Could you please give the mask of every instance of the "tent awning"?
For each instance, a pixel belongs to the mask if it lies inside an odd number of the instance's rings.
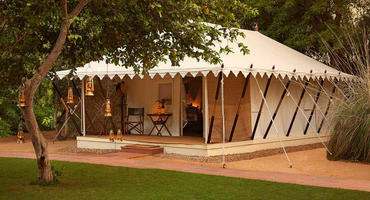
[[[233,53],[225,54],[220,55],[224,65],[223,73],[227,76],[231,73],[236,74],[242,73],[245,77],[249,74],[255,76],[258,74],[262,76],[266,75],[270,76],[272,75],[291,78],[326,78],[330,79],[337,78],[340,80],[350,80],[356,77],[343,73],[303,54],[288,47],[256,31],[244,30],[239,30],[245,34],[245,38],[240,36],[233,43],[223,38],[220,45],[224,46],[228,45],[233,51]],[[183,77],[189,73],[194,76],[200,73],[206,75],[211,72],[217,75],[221,70],[221,66],[208,63],[204,61],[198,61],[193,58],[186,57],[180,63],[180,67],[171,66],[171,62],[161,62],[147,73],[152,78],[157,75],[164,78],[167,74],[173,77],[178,73]],[[89,62],[84,67],[80,67],[74,72],[75,77],[82,79],[86,76],[97,76],[102,79],[105,75],[111,78],[115,76],[122,78],[127,75],[132,78],[136,75],[141,78],[145,76],[140,74],[136,74],[133,69],[127,69],[123,67],[112,64],[106,64],[105,60]],[[239,50],[238,43],[243,43],[248,46],[250,53],[245,55]],[[57,71],[58,78],[63,78],[70,73],[70,70]]]

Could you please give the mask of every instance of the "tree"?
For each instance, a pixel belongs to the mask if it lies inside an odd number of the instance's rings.
[[[241,27],[250,29],[257,22],[260,32],[292,48],[322,61],[325,61],[334,66],[335,63],[329,63],[335,59],[328,59],[328,50],[322,41],[327,42],[333,50],[340,50],[341,46],[339,40],[335,36],[334,32],[340,37],[344,37],[342,29],[350,24],[369,27],[370,23],[369,19],[370,9],[368,1],[360,0],[307,0],[303,1],[299,0],[277,0],[273,1],[269,0],[243,0],[247,4],[258,9],[259,15],[251,19],[245,19],[242,23]]]
[[[0,20],[0,56],[1,76],[0,80],[2,84],[19,84],[23,76],[22,82],[25,92],[27,106],[21,109],[34,147],[38,166],[38,179],[50,183],[53,179],[46,141],[39,129],[33,109],[34,96],[44,78],[52,71],[60,69],[73,69],[90,61],[99,60],[106,55],[109,62],[132,68],[138,73],[144,73],[168,56],[173,65],[177,65],[185,55],[213,63],[220,63],[219,52],[228,50],[227,46],[216,50],[211,47],[223,37],[232,40],[241,33],[237,30],[226,27],[238,27],[237,13],[250,16],[257,14],[255,10],[238,1],[230,0],[217,0],[213,1],[201,0],[190,1],[186,0],[172,0],[168,1],[152,0],[128,0],[124,1],[116,0],[91,1],[87,0],[62,0],[58,2],[50,0],[17,1],[3,0],[0,4],[1,13]],[[218,26],[210,25],[203,22],[212,22],[222,25]],[[246,47],[241,44],[241,50],[246,52]]]

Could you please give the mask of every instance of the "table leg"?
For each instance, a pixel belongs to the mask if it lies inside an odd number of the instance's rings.
[[[153,124],[153,128],[151,130],[148,136],[150,136],[152,133],[156,125],[155,124],[154,119],[153,121],[152,116],[149,116],[149,117],[151,120]]]

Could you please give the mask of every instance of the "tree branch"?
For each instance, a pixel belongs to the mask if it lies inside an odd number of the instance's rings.
[[[72,11],[69,15],[69,19],[73,20],[82,10],[91,0],[80,0],[78,4]]]
[[[60,0],[60,4],[63,17],[63,19],[68,17],[68,13],[67,2],[66,0]]]
[[[61,0],[60,5],[63,15],[63,19],[58,37],[51,51],[48,56],[38,69],[36,74],[29,80],[26,81],[26,87],[30,90],[26,90],[27,96],[32,97],[27,104],[32,105],[34,95],[38,87],[43,79],[52,67],[58,58],[60,54],[65,43],[69,28],[73,20],[73,18],[77,16],[82,10],[91,0],[81,0],[78,4],[68,16],[67,9],[67,0]]]

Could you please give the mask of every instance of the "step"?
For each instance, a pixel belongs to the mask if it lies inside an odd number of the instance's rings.
[[[151,155],[156,154],[163,153],[163,147],[152,145],[144,145],[136,144],[132,144],[130,145],[126,145],[121,147],[121,151],[124,152],[132,153],[147,154]]]

